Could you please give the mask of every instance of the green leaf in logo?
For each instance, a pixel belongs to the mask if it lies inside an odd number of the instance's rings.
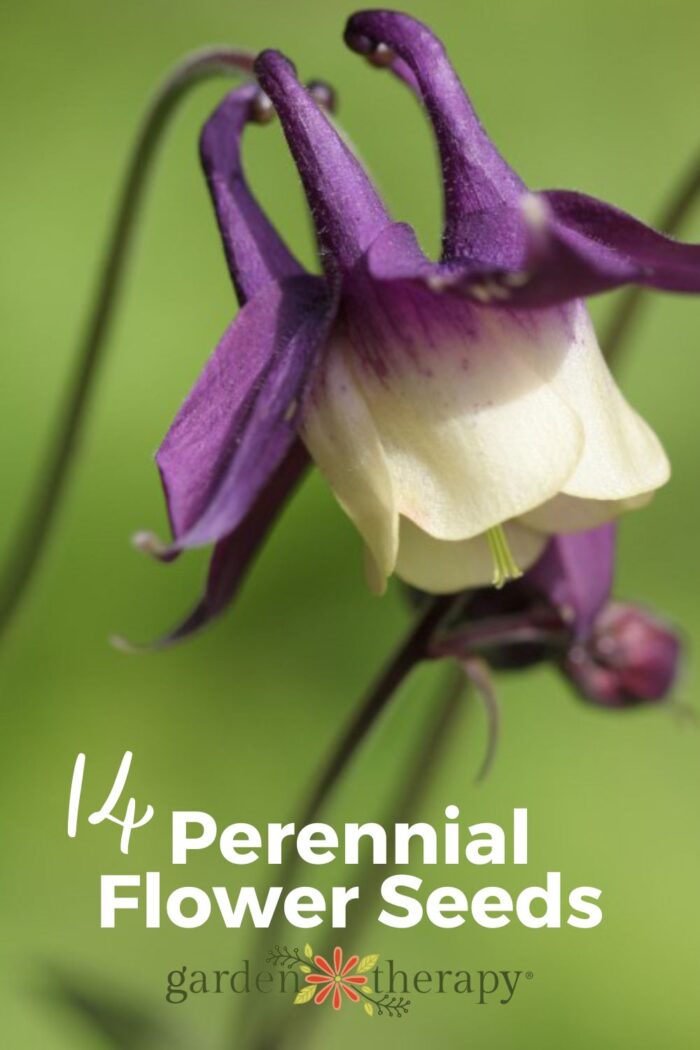
[[[380,957],[377,953],[372,955],[367,955],[361,959],[357,967],[357,973],[362,974],[371,971],[378,963]]]

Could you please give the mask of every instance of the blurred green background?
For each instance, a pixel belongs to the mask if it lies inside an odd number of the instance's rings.
[[[359,543],[318,477],[307,483],[275,532],[234,610],[205,635],[169,654],[129,658],[108,647],[111,631],[145,640],[173,623],[196,596],[205,562],[195,554],[166,569],[133,553],[128,536],[140,527],[166,528],[152,452],[235,307],[196,154],[197,129],[227,84],[202,86],[187,100],[160,157],[123,303],[73,483],[39,579],[1,653],[0,1029],[9,1048],[93,1050],[105,1045],[83,1020],[51,1004],[46,974],[52,969],[151,1010],[191,1034],[190,1047],[218,1046],[237,1002],[230,996],[194,998],[179,1008],[163,1004],[165,973],[175,967],[230,968],[250,950],[250,938],[212,924],[196,931],[144,931],[140,916],[125,914],[116,931],[99,931],[99,873],[164,869],[167,884],[264,882],[264,870],[228,868],[213,851],[174,876],[168,862],[168,811],[178,808],[210,810],[221,822],[286,820],[366,684],[408,624],[398,594],[375,600],[362,585]],[[306,1047],[396,1044],[525,1048],[688,1047],[697,1039],[698,841],[698,733],[669,708],[617,714],[585,708],[552,672],[541,670],[499,682],[505,725],[496,767],[485,784],[473,785],[486,734],[479,708],[468,709],[415,818],[439,821],[445,804],[458,803],[465,819],[507,821],[514,805],[530,809],[531,861],[526,872],[437,869],[427,875],[429,886],[458,883],[469,893],[490,880],[516,889],[562,869],[566,883],[602,886],[605,920],[595,931],[421,927],[396,934],[371,921],[348,948],[394,956],[405,969],[524,969],[536,975],[507,1008],[481,1008],[459,997],[417,996],[404,1024],[321,1010],[300,1042]],[[32,0],[16,5],[4,0],[0,46],[2,409],[1,539],[8,542],[54,419],[135,123],[160,75],[185,51],[213,42],[279,47],[293,56],[303,76],[325,76],[340,90],[340,118],[375,174],[397,217],[413,221],[426,247],[438,244],[440,199],[432,146],[423,118],[405,90],[346,51],[340,37],[352,3],[272,0],[248,5],[220,0]],[[700,7],[695,0],[477,3],[436,0],[406,5],[442,35],[488,129],[530,186],[582,188],[650,219],[698,145]],[[683,627],[690,644],[677,700],[696,705],[700,608],[697,600],[699,304],[660,295],[649,301],[622,377],[630,398],[661,434],[675,465],[674,480],[649,509],[628,519],[622,528],[618,592],[661,610]],[[380,819],[433,706],[436,671],[426,668],[402,691],[328,814],[333,819]],[[132,788],[158,815],[121,859],[114,827],[84,828],[74,842],[64,834],[69,777],[78,750],[88,754],[87,804],[97,804],[125,749],[135,750]],[[299,189],[275,125],[248,134],[250,179],[290,241],[311,262],[311,242]],[[601,323],[614,304],[610,297],[592,306]],[[700,213],[686,235],[700,240]]]

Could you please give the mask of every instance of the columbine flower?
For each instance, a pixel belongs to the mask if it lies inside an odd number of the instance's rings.
[[[391,573],[430,593],[450,592],[515,577],[539,558],[551,534],[592,528],[647,500],[668,477],[668,462],[656,437],[623,398],[606,367],[581,297],[632,282],[681,291],[700,292],[700,247],[676,244],[609,205],[569,191],[531,193],[501,158],[480,125],[439,41],[420,22],[399,13],[372,10],[351,17],[345,34],[348,45],[398,74],[421,99],[436,134],[443,174],[445,210],[442,259],[432,263],[422,252],[409,225],[393,223],[371,180],[286,58],[274,50],[261,53],[255,66],[264,97],[250,87],[234,92],[211,118],[202,135],[202,153],[232,276],[242,305],[157,453],[175,541],[155,551],[166,559],[191,546],[216,544],[205,598],[174,638],[202,625],[230,600],[264,534],[311,456],[365,541],[369,582],[380,593]],[[323,278],[304,274],[249,193],[240,168],[240,142],[244,124],[270,107],[277,111],[306,192],[317,235]]]
[[[341,990],[351,1002],[356,1003],[360,1001],[360,996],[353,986],[363,986],[367,984],[367,976],[352,973],[359,961],[359,956],[353,955],[344,964],[343,959],[343,950],[339,947],[335,947],[333,954],[333,964],[329,963],[322,955],[315,955],[314,962],[323,973],[313,973],[306,976],[306,982],[320,987],[314,998],[315,1004],[320,1005],[332,994],[332,1005],[334,1010],[340,1010],[342,1003]]]

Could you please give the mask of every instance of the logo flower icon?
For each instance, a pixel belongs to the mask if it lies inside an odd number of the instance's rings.
[[[318,985],[319,989],[314,996],[315,1005],[321,1005],[332,995],[332,1005],[334,1010],[340,1010],[343,1001],[341,990],[352,1003],[359,1003],[360,995],[353,986],[363,986],[367,984],[367,977],[361,974],[352,974],[359,961],[359,955],[353,955],[344,964],[343,957],[343,952],[340,947],[336,947],[333,952],[333,965],[321,955],[314,956],[314,963],[321,972],[311,973],[306,976],[306,982],[311,985]]]
[[[369,983],[367,975],[376,968],[380,957],[378,954],[352,955],[345,962],[343,949],[337,945],[333,950],[332,963],[321,954],[316,954],[308,943],[302,948],[278,945],[268,952],[267,962],[275,968],[304,975],[304,985],[295,994],[294,1005],[316,1004],[321,1005],[329,999],[335,1011],[340,1011],[344,995],[353,1005],[362,1002],[364,1013],[369,1017],[401,1018],[407,1014],[411,1004],[410,998],[390,992],[379,993]]]

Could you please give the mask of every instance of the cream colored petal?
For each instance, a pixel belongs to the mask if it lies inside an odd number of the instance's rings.
[[[401,519],[399,547],[396,572],[407,583],[431,593],[452,593],[463,589],[491,584],[493,580],[494,564],[490,546],[484,534],[462,542],[440,540],[424,532],[407,519]],[[547,537],[515,522],[509,522],[504,527],[511,551],[519,567],[524,571],[536,561],[547,542]]]
[[[317,388],[307,410],[304,438],[311,453],[377,557],[377,542],[367,538],[377,530],[364,521],[368,510],[357,503],[364,498],[361,474],[373,496],[371,510],[392,509],[440,539],[459,540],[474,536],[499,523],[522,514],[555,496],[572,474],[582,451],[583,431],[576,412],[555,392],[539,359],[543,335],[538,324],[524,324],[505,311],[476,307],[420,290],[388,287],[382,294],[381,309],[371,299],[355,310],[349,336],[336,336],[329,347],[325,368],[343,375],[342,385],[331,378]],[[550,370],[555,373],[567,353],[565,326],[549,325],[543,337],[556,343],[560,360],[550,354]],[[331,398],[343,399],[343,388],[352,385],[353,419],[347,421],[342,405],[328,405]],[[333,436],[332,429],[342,429],[342,441]],[[365,401],[366,411],[359,409],[359,395]],[[336,460],[347,457],[351,467]]]
[[[550,534],[575,532],[593,529],[616,518],[625,512],[640,508],[648,504],[653,497],[653,493],[645,493],[640,496],[619,501],[580,499],[576,497],[560,494],[538,508],[522,516],[519,520],[530,528]]]
[[[455,327],[440,334],[441,342],[423,346],[387,348],[388,374],[379,377],[373,367],[358,363],[356,373],[387,458],[399,512],[427,532],[442,539],[457,540],[477,535],[494,525],[524,513],[557,494],[574,470],[582,451],[582,429],[577,416],[533,367],[531,360],[538,350],[533,339],[506,316],[493,313],[479,317],[473,334]]]
[[[371,554],[368,576],[371,588],[381,593],[386,588],[386,578],[393,573],[398,547],[398,518],[389,466],[376,427],[343,353],[330,353],[310,399],[301,435],[318,467],[327,478],[337,499],[362,536]]]
[[[600,351],[590,318],[584,304],[577,304],[561,315],[565,323],[567,313],[571,336],[571,350],[562,361],[551,344],[543,343],[542,363],[557,392],[579,415],[584,426],[585,438],[583,453],[574,472],[563,487],[564,494],[586,500],[611,501],[626,500],[653,492],[667,481],[670,475],[669,463],[660,442],[652,430],[623,397]],[[561,363],[554,371],[548,362],[550,354]]]

